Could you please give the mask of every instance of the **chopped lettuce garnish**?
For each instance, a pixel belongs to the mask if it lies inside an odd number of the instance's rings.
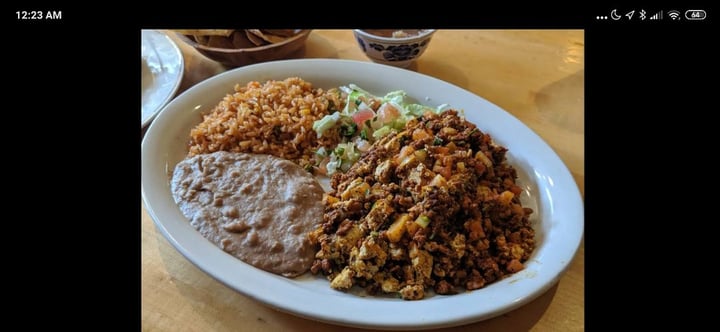
[[[334,173],[339,170],[343,171],[347,171],[352,164],[353,164],[360,158],[361,154],[356,148],[355,144],[352,142],[348,142],[346,143],[341,143],[334,149],[326,166],[328,175],[332,175]]]
[[[320,139],[327,130],[338,127],[342,141],[335,149],[328,151],[322,148],[316,151],[322,163],[326,162],[327,176],[339,171],[346,171],[373,142],[393,132],[402,131],[408,121],[421,116],[426,112],[440,113],[449,108],[449,105],[445,104],[436,107],[432,107],[412,102],[404,90],[391,91],[381,98],[372,94],[356,85],[351,83],[346,86],[340,86],[339,90],[347,95],[345,107],[341,110],[325,116],[321,119],[314,122],[313,127]],[[375,105],[378,109],[373,109],[368,105]]]
[[[334,127],[336,123],[340,120],[340,112],[336,112],[325,116],[321,119],[314,122],[312,128],[317,134],[318,139],[323,135],[325,131]]]
[[[357,124],[353,123],[349,125],[344,125],[346,124],[341,125],[341,135],[343,136],[350,137],[354,136],[355,132],[356,132],[358,127]]]
[[[378,129],[379,130],[374,131],[372,137],[376,140],[378,140],[387,135],[394,129],[389,126],[384,126]]]
[[[328,154],[325,148],[324,147],[320,147],[315,153],[319,156],[322,157],[328,156]]]

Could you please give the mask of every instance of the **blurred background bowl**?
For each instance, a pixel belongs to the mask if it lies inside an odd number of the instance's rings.
[[[295,52],[303,48],[308,37],[312,30],[301,30],[293,36],[282,41],[261,46],[248,45],[249,47],[236,48],[231,45],[227,45],[227,47],[215,47],[197,43],[193,36],[186,35],[176,32],[179,39],[188,44],[205,56],[226,66],[231,67],[237,67],[257,63],[292,58]]]
[[[353,32],[359,46],[368,58],[377,63],[385,64],[405,68],[420,57],[428,47],[435,29],[382,29],[368,30],[354,29]]]

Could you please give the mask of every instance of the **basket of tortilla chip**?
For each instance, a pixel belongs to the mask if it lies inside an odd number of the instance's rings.
[[[301,51],[311,30],[292,29],[245,29],[241,30],[229,29],[201,29],[199,30],[175,30],[179,38],[193,47],[203,55],[226,66],[235,67],[256,63],[284,59],[302,57]]]

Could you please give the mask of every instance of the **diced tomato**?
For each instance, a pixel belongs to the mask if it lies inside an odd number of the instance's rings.
[[[378,119],[382,124],[386,124],[396,119],[400,116],[400,113],[395,107],[388,103],[383,103],[377,111]]]
[[[358,111],[352,115],[353,121],[357,124],[359,129],[362,129],[366,120],[372,119],[375,115],[375,113],[370,109],[365,108],[367,109],[362,109]]]

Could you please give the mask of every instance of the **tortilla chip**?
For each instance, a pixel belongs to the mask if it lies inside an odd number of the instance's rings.
[[[261,38],[269,43],[279,43],[287,39],[286,37],[278,36],[270,34],[266,34],[261,31],[258,29],[248,29],[247,31],[256,36]]]
[[[188,29],[182,29],[180,30],[174,30],[180,33],[185,35],[200,36],[223,36],[227,37],[231,35],[235,30],[231,29],[194,29],[196,30]]]
[[[242,49],[245,48],[252,48],[257,47],[257,45],[250,41],[247,36],[245,31],[243,30],[238,30],[233,33],[231,37],[234,48]]]
[[[198,36],[192,35],[191,34],[191,38],[192,38],[199,44],[204,45],[208,45],[209,41],[209,36],[201,35],[196,35]]]
[[[301,31],[300,29],[260,29],[260,31],[266,34],[270,34],[283,37],[291,37],[295,35]]]
[[[251,42],[257,46],[262,46],[268,44],[268,42],[254,34],[249,30],[245,30],[246,35],[247,37]]]
[[[230,48],[230,49],[234,48],[234,46],[231,39],[227,37],[223,36],[214,35],[210,36],[209,35],[209,40],[207,46],[219,48]]]

